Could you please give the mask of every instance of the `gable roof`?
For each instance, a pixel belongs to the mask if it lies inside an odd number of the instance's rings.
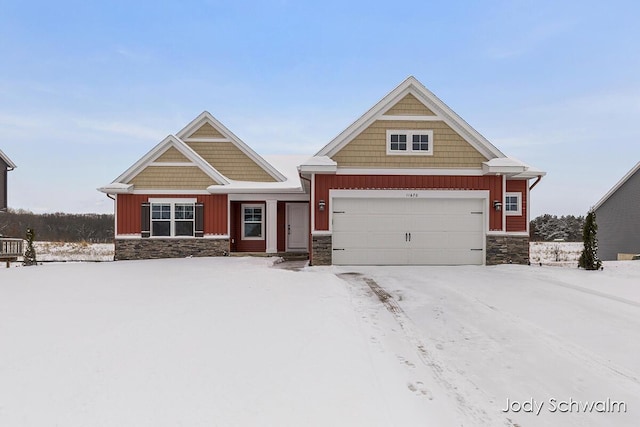
[[[204,111],[177,133],[177,137],[186,141],[190,140],[189,136],[207,123],[211,126],[232,143],[273,178],[278,182],[282,182],[288,179],[254,151],[239,138],[228,129],[207,111]]]
[[[8,167],[10,171],[16,168],[17,167],[1,149],[0,151],[0,160],[1,158]]]
[[[110,184],[106,186],[98,188],[99,191],[111,194],[120,193],[127,193],[133,191],[133,185],[127,183],[172,147],[178,151],[195,166],[199,167],[208,176],[220,184],[229,184],[229,180],[221,174],[211,165],[203,159],[185,143],[173,135],[169,135],[117,178]]]
[[[402,99],[409,94],[413,95],[446,124],[459,133],[462,138],[488,159],[506,156],[458,115],[449,107],[423,85],[414,76],[410,76],[377,103],[362,116],[319,151],[315,156],[333,156],[345,146],[354,138]]]
[[[624,176],[623,176],[621,180],[617,183],[597,202],[592,209],[594,211],[601,207],[617,190],[621,187],[636,173],[640,170],[640,162],[639,162]]]

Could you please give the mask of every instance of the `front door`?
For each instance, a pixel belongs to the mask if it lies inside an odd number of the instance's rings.
[[[309,233],[308,229],[309,221],[309,205],[306,203],[288,203],[286,209],[286,237],[286,251],[308,251],[308,237]]]

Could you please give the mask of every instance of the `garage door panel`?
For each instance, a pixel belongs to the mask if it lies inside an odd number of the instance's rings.
[[[346,250],[333,250],[333,263],[339,265],[406,265],[408,262],[408,255],[405,249],[367,249],[362,251]]]
[[[393,232],[388,231],[373,233],[366,231],[351,231],[347,232],[335,233],[332,241],[333,248],[342,249],[348,248],[357,249],[378,248],[382,249],[387,248],[404,248],[406,245],[405,233]]]
[[[483,215],[466,213],[466,214],[435,215],[431,214],[417,215],[411,216],[408,224],[409,230],[422,231],[467,231],[471,232],[483,229]]]
[[[355,214],[364,212],[369,213],[375,212],[377,214],[389,215],[396,214],[402,214],[406,213],[408,206],[407,200],[401,199],[376,199],[364,198],[342,199],[334,199],[332,209],[334,213],[340,213]]]
[[[333,226],[334,230],[358,230],[372,232],[387,231],[406,232],[409,225],[407,218],[396,215],[370,214],[344,214],[340,213],[333,216]]]
[[[480,251],[465,250],[459,249],[417,249],[409,252],[409,257],[408,264],[421,265],[475,265],[483,263],[484,252]]]
[[[452,212],[464,209],[470,211],[482,211],[483,209],[484,203],[482,199],[473,199],[457,198],[451,199],[419,198],[417,199],[412,199],[412,210],[417,211],[427,211],[431,214],[449,214]]]
[[[483,234],[476,232],[472,233],[466,232],[411,232],[411,239],[408,246],[413,250],[421,248],[436,249],[472,249],[483,248]]]
[[[482,264],[484,260],[485,223],[486,219],[484,211],[486,203],[484,199],[453,198],[449,199],[423,198],[335,198],[333,202],[333,263],[338,264],[357,264],[402,265],[407,264],[434,265]]]

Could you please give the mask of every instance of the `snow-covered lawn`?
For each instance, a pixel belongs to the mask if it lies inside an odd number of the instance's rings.
[[[113,243],[103,243],[99,244],[62,242],[35,242],[35,247],[38,261],[112,261],[114,256],[114,247]],[[554,265],[575,267],[583,246],[582,242],[530,242],[530,259],[532,263],[542,263],[548,265]]]
[[[37,267],[0,269],[0,426],[254,426],[579,426],[640,426],[640,262],[607,263],[601,272],[533,266],[463,267],[313,267],[297,272],[269,267],[274,259],[232,258],[198,258],[104,263],[45,264]],[[550,413],[551,401],[604,401],[608,399],[625,403],[627,413]],[[534,399],[543,405],[540,415],[502,411],[508,400],[522,403]]]
[[[114,243],[97,243],[75,242],[34,242],[34,246],[38,261],[112,261],[114,256]]]
[[[538,263],[542,262],[544,264],[566,266],[577,267],[578,261],[584,245],[582,242],[530,242],[530,261],[533,263]]]

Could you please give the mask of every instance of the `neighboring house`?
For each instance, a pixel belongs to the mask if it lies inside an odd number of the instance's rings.
[[[487,264],[528,262],[529,191],[545,173],[504,155],[413,77],[409,77],[319,152],[308,159],[275,157],[268,163],[207,112],[203,113],[174,136],[170,135],[112,183],[98,190],[114,196],[116,215],[116,259],[225,255],[231,252],[309,252],[311,264]]]
[[[635,255],[640,254],[640,213],[638,209],[640,205],[640,161],[617,183],[613,186],[593,208],[596,214],[596,222],[598,226],[597,238],[598,242],[598,257],[603,260],[617,260],[620,254],[622,259],[631,258],[627,255]]]
[[[0,211],[4,211],[8,208],[7,194],[8,196],[7,172],[12,170],[16,168],[16,166],[0,149]]]

